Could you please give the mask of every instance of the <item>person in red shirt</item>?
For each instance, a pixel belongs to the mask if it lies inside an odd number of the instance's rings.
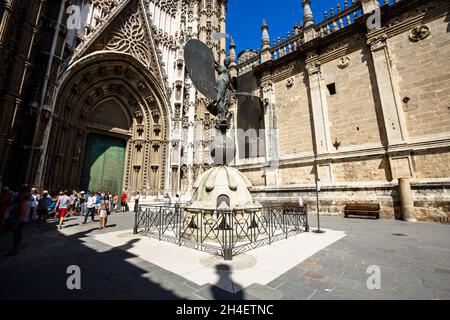
[[[126,211],[127,203],[127,196],[126,192],[123,192],[122,196],[121,197],[121,211],[124,212]]]
[[[11,195],[7,186],[3,186],[1,190],[0,201],[0,233],[3,230],[5,222],[5,215],[11,204]]]

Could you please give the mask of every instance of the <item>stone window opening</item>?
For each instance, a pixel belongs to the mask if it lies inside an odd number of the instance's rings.
[[[331,83],[327,85],[327,90],[328,88],[329,93],[331,96],[336,95],[337,91],[336,93],[336,87],[335,83]]]

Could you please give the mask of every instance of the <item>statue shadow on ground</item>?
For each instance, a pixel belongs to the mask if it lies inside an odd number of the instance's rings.
[[[224,264],[220,264],[216,266],[216,272],[219,276],[219,280],[215,285],[211,287],[211,291],[212,297],[216,300],[244,300],[244,293],[241,286],[235,283],[232,278],[232,269],[228,265]],[[233,291],[233,293],[228,291],[221,288],[226,288],[229,290]]]

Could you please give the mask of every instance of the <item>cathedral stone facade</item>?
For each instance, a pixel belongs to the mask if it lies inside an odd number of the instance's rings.
[[[13,185],[28,182],[54,190],[64,188],[140,192],[145,196],[157,197],[166,192],[189,191],[196,175],[210,165],[208,128],[213,120],[206,112],[206,100],[199,95],[185,73],[183,53],[184,44],[191,38],[200,39],[212,48],[218,61],[225,58],[226,38],[213,38],[214,33],[225,33],[226,0],[116,0],[35,1],[29,6],[28,1],[8,0],[3,7],[1,24],[2,66],[17,63],[2,69],[2,116],[0,156],[2,165],[1,174],[3,184]],[[201,141],[200,150],[194,150],[195,141]]]
[[[233,125],[235,134],[237,153],[232,165],[241,170],[253,183],[253,195],[262,202],[281,202],[303,197],[315,211],[316,184],[319,178],[321,212],[342,215],[345,204],[352,201],[380,202],[383,218],[402,217],[407,210],[420,220],[438,220],[450,212],[450,3],[444,0],[377,1],[367,0],[345,1],[319,20],[311,9],[309,0],[304,0],[298,9],[303,11],[303,22],[283,36],[270,35],[270,24],[263,22],[261,48],[236,53],[236,45],[232,39],[229,48],[230,70],[239,91],[249,91],[260,98],[260,104],[250,104],[241,98],[234,99],[232,107]],[[0,180],[3,185],[15,186],[26,182],[55,191],[64,188],[140,192],[148,199],[160,198],[166,193],[191,195],[194,180],[212,165],[210,146],[215,134],[215,119],[206,108],[210,101],[197,92],[186,73],[183,51],[184,44],[191,38],[200,39],[213,49],[216,59],[222,61],[226,55],[226,34],[227,0],[38,0],[4,0],[0,12]]]
[[[321,190],[319,196],[322,212],[342,216],[346,203],[355,201],[380,203],[383,217],[402,217],[407,210],[418,219],[438,221],[450,214],[450,17],[448,1],[380,1],[374,0],[346,1],[325,15],[323,22],[317,22],[310,7],[310,0],[303,2],[304,22],[282,37],[270,41],[269,27],[265,21],[262,26],[262,43],[260,51],[250,50],[240,54],[240,59],[235,71],[241,78],[254,78],[254,93],[261,96],[263,103],[261,115],[264,121],[266,148],[264,156],[249,156],[242,147],[236,165],[254,182],[254,196],[263,201],[279,201],[293,199],[299,196],[306,198],[315,210],[316,191],[316,178],[320,179]],[[380,26],[373,23],[381,15]],[[241,113],[237,104],[237,123]]]

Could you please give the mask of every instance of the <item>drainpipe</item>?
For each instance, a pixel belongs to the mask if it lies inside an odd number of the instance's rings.
[[[26,175],[27,179],[31,180],[30,174],[36,141],[36,137],[38,128],[38,125],[41,120],[41,116],[45,99],[47,93],[51,70],[55,54],[57,42],[59,34],[61,27],[62,20],[65,10],[66,0],[62,0],[58,17],[57,25],[55,27],[55,31],[53,39],[45,76],[43,86],[39,103],[39,107],[37,117],[37,123],[35,128],[32,140],[31,149],[31,153],[27,164]],[[42,155],[39,163],[37,177],[37,184],[40,188],[42,185],[42,174],[43,162],[45,161],[46,149],[45,147],[42,151]],[[46,145],[45,142],[45,134],[44,137],[44,145]],[[51,117],[48,123],[51,124]],[[48,128],[47,125],[46,132]]]

